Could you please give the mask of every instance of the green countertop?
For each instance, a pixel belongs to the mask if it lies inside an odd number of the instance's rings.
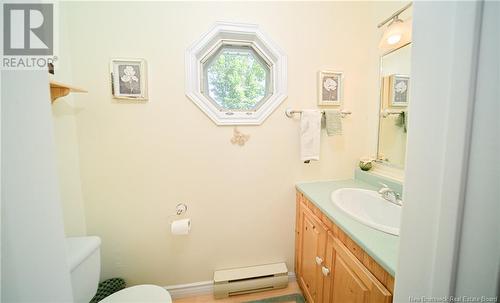
[[[338,226],[347,234],[389,273],[394,277],[398,258],[399,237],[382,232],[369,227],[355,220],[336,207],[331,201],[330,198],[332,191],[342,188],[359,188],[377,190],[373,185],[357,180],[340,180],[338,181],[305,182],[296,184],[296,188],[303,194]]]

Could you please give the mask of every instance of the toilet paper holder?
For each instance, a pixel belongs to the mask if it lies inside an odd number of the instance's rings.
[[[177,220],[176,217],[181,215],[187,212],[188,207],[187,206],[185,203],[180,203],[176,205],[176,209],[175,214],[172,214],[167,217],[170,223],[171,223],[175,220]]]
[[[176,215],[178,215],[178,216],[183,214],[183,213],[187,212],[187,205],[183,203],[180,203],[176,205]]]
[[[176,205],[176,211],[175,215],[171,215],[170,218],[170,225],[171,233],[174,235],[188,235],[191,228],[191,222],[189,218],[181,219],[175,219],[172,217],[177,217],[187,212],[187,205],[183,203],[180,203]]]

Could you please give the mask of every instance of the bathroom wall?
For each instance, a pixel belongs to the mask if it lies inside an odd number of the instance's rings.
[[[79,162],[79,153],[76,117],[78,111],[82,109],[75,104],[73,94],[67,96],[54,102],[51,107],[54,126],[54,132],[56,144],[56,159],[60,189],[61,203],[65,221],[65,232],[66,236],[81,236],[86,235],[86,227],[83,194],[81,186],[81,182]],[[62,13],[59,21],[60,27],[58,33],[60,38],[58,60],[56,63],[56,71],[53,79],[64,83],[68,83],[78,86],[73,80],[72,71],[72,64],[70,48],[71,44],[65,42],[70,40],[69,29],[67,25],[67,15]]]
[[[495,27],[494,6],[486,6],[481,2],[424,2],[416,1],[414,12],[414,42],[412,50],[412,88],[409,99],[419,101],[409,103],[411,115],[408,128],[408,143],[404,193],[405,203],[402,214],[401,237],[394,298],[395,302],[407,301],[410,296],[418,297],[423,296],[438,298],[444,296],[487,296],[498,295],[498,219],[498,170],[494,160],[498,154],[498,115],[498,87],[495,72],[498,80],[498,70],[490,67],[498,65],[498,39],[483,39],[482,35],[489,37]]]
[[[374,15],[374,4],[370,2],[206,3],[62,2],[59,8],[70,36],[62,37],[61,43],[69,46],[73,82],[89,90],[88,94],[74,95],[77,148],[87,234],[102,236],[103,279],[115,276],[125,277],[129,283],[180,284],[210,280],[215,269],[284,261],[293,272],[295,203],[294,183],[298,181],[351,178],[358,158],[375,152],[378,114],[378,32]],[[245,147],[230,144],[233,127],[218,127],[184,95],[184,53],[187,47],[209,29],[216,20],[257,23],[288,54],[288,99],[260,126],[238,128],[251,136]],[[321,160],[307,165],[299,161],[299,121],[284,117],[285,108],[316,108],[317,72],[323,69],[341,70],[345,73],[345,107],[354,113],[343,121],[344,135],[331,138],[323,134]],[[111,98],[109,60],[118,57],[147,59],[149,71],[149,102],[121,102]],[[192,231],[188,237],[173,237],[169,232],[169,222],[178,202],[188,203],[188,215],[192,220]]]
[[[498,295],[500,291],[500,239],[499,235],[500,225],[498,218],[500,207],[498,200],[500,193],[498,185],[500,178],[500,165],[497,159],[500,149],[500,124],[498,118],[500,111],[498,82],[500,75],[500,60],[498,54],[500,50],[500,38],[497,33],[500,26],[500,2],[484,2],[481,26],[480,49],[478,56],[477,79],[472,127],[470,156],[467,172],[467,186],[465,198],[464,213],[458,258],[456,286],[457,295],[489,296],[493,297]],[[497,69],[490,67],[496,65]]]
[[[65,221],[65,232],[66,236],[81,236],[86,235],[86,227],[83,197],[81,186],[79,162],[79,155],[75,113],[76,108],[71,102],[72,96],[67,96],[63,102],[55,102],[52,107],[52,114],[54,126],[54,131],[56,143],[56,158],[60,191],[61,203]]]

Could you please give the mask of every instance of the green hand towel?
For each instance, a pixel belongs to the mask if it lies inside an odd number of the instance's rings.
[[[325,110],[325,125],[326,131],[328,136],[342,135],[342,115],[340,110],[336,109],[337,110]]]
[[[403,127],[403,130],[406,134],[407,130],[407,114],[405,111],[401,111],[401,112],[398,116],[396,120],[396,126]]]

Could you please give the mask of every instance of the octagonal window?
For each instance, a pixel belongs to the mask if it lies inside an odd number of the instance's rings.
[[[250,46],[244,46],[222,45],[211,55],[206,60],[203,64],[203,93],[220,111],[255,111],[272,94],[271,77],[271,70],[270,66],[263,57],[259,54]]]
[[[260,125],[280,104],[286,98],[287,90],[287,59],[283,51],[261,31],[257,25],[237,23],[217,22],[212,29],[203,35],[186,50],[186,96],[190,99],[211,119],[218,125]]]

